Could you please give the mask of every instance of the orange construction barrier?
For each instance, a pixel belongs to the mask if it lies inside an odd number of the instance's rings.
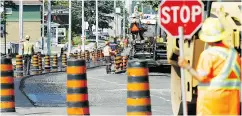
[[[16,55],[16,77],[19,78],[23,77],[23,59],[22,55]]]
[[[0,73],[1,77],[1,102],[0,109],[1,107],[1,112],[15,112],[15,101],[14,84],[13,73],[13,69],[12,60],[9,58],[1,58],[1,75]]]
[[[32,60],[32,67],[33,65],[32,74],[34,75],[39,74],[39,66],[38,62],[39,64],[38,57],[37,55],[33,55]]]
[[[58,58],[56,53],[53,57],[53,61],[52,68],[53,72],[57,72],[58,70]]]
[[[87,115],[91,114],[89,112],[88,91],[87,86],[86,67],[86,62],[85,60],[75,59],[70,59],[69,61],[68,59],[67,75],[67,93],[66,97],[67,107],[67,111],[68,115]]]
[[[151,102],[150,95],[149,84],[148,69],[147,62],[140,62],[134,61],[128,63],[128,67],[127,71],[128,77],[127,91],[128,89],[127,96],[127,115],[152,115],[151,108]]]

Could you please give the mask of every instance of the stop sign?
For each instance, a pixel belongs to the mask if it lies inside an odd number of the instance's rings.
[[[203,19],[203,10],[204,6],[201,0],[167,0],[163,2],[162,2],[159,7],[159,23],[161,27],[164,30],[170,35],[175,37],[177,38],[179,34],[178,31],[178,27],[181,26],[183,27],[184,31],[184,37],[187,38],[191,38],[195,32],[199,29],[202,23]]]

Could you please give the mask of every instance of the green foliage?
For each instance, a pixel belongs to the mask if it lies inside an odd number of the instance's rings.
[[[112,19],[113,21],[113,17],[108,16],[105,14],[109,14],[113,12],[113,1],[99,1],[98,4],[99,14],[98,12],[99,20],[99,28],[109,28],[109,24]],[[72,20],[73,26],[72,24],[72,29],[75,33],[80,34],[82,29],[82,10],[81,12],[82,6],[82,2],[78,0],[79,1],[72,1]],[[95,20],[96,12],[95,5],[95,1],[85,1],[84,6],[85,6],[84,11],[84,15],[85,19],[84,19],[89,25],[89,33],[92,34],[92,29],[91,27],[96,24]]]
[[[154,10],[158,10],[158,7],[161,2],[160,0],[147,0],[142,2],[143,4],[152,5],[152,7]]]
[[[64,6],[68,7],[69,3],[68,1],[52,0],[51,1],[51,5],[54,6]],[[48,0],[44,0],[45,4],[45,6],[48,6]]]
[[[81,36],[76,36],[72,38],[74,39],[73,40],[74,46],[80,44],[81,46],[82,41],[80,37]]]
[[[64,44],[68,42],[68,38],[63,39],[61,40],[61,44]]]

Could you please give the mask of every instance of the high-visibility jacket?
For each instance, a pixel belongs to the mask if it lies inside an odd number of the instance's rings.
[[[131,33],[135,33],[139,31],[139,27],[137,23],[132,23],[131,26]]]
[[[111,47],[110,46],[106,46],[103,48],[103,52],[104,56],[111,56],[110,51],[111,51]]]
[[[209,63],[204,62],[208,69],[206,70],[212,70],[207,74],[205,75],[210,76],[214,76],[213,78],[209,78],[205,79],[204,80],[203,82],[199,83],[198,88],[197,109],[197,115],[230,115],[239,115],[240,111],[240,88],[241,82],[240,71],[241,73],[240,67],[240,63],[239,56],[236,51],[236,50],[231,48],[228,50],[227,48],[219,47],[211,47],[206,50],[208,56],[209,54],[211,58],[219,57],[221,60],[214,61]],[[220,66],[220,71],[215,76],[214,74],[217,70],[215,69],[219,68]],[[223,67],[219,64],[224,63]],[[205,57],[207,56],[202,56]],[[203,64],[198,64],[201,65]]]
[[[32,55],[33,53],[33,43],[32,45],[29,41],[25,41],[23,44],[23,47],[24,51],[23,49],[24,53],[22,54],[27,55]]]

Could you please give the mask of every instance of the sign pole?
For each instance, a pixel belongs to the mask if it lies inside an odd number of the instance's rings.
[[[48,18],[47,23],[48,21],[48,25],[47,28],[48,26],[47,31],[48,35],[47,44],[47,55],[51,55],[51,37],[52,39],[51,32],[51,11],[52,13],[51,8],[51,0],[48,0]]]
[[[23,0],[20,0],[19,11],[19,52],[18,52],[21,56],[23,53],[22,49],[23,47],[22,43],[23,39]]]
[[[184,70],[185,69],[181,68],[181,82],[182,96],[183,110],[183,115],[187,116],[187,107],[186,100],[186,96],[185,89],[186,91],[185,86],[185,75]],[[183,27],[180,26],[178,29],[179,35],[179,44],[180,48],[179,46],[180,57],[183,58],[184,56],[183,46],[184,42],[184,31]]]
[[[71,35],[72,37],[72,32],[71,28],[72,24],[72,18],[71,14],[72,16],[71,10],[72,12],[71,7],[72,7],[71,4],[72,3],[71,0],[67,1],[69,2],[69,9],[68,7],[69,13],[69,18],[68,31],[68,56],[67,54],[68,58],[71,52],[72,46],[72,40],[71,37],[72,39]]]
[[[96,0],[96,46],[98,49],[98,43],[99,45],[98,40],[98,0]]]
[[[84,17],[85,19],[84,14],[84,0],[82,0],[82,52],[85,52],[85,22]]]

